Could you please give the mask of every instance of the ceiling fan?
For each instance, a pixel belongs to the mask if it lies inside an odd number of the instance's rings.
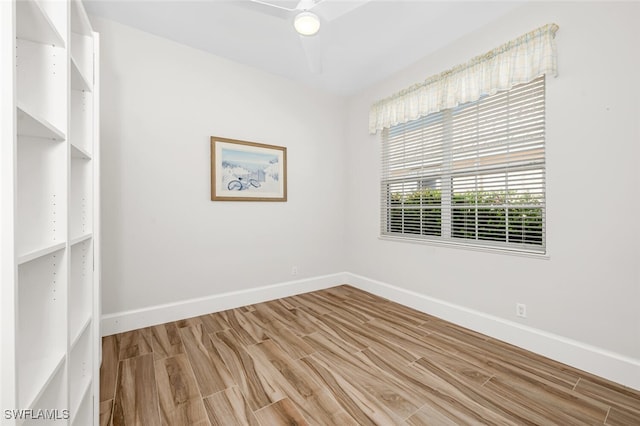
[[[257,11],[279,17],[292,23],[295,30],[299,36],[310,70],[314,73],[318,74],[322,73],[322,52],[320,39],[322,23],[329,22],[352,11],[371,0],[252,0],[246,5]]]

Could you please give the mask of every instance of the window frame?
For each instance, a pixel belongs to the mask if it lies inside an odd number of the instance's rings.
[[[504,94],[528,85],[540,84],[542,101],[541,123],[538,130],[541,131],[541,157],[536,159],[535,164],[510,167],[510,160],[498,165],[497,169],[505,175],[505,182],[508,182],[510,172],[517,174],[525,170],[533,170],[532,174],[539,176],[537,199],[533,198],[538,204],[532,204],[524,207],[513,204],[508,195],[502,204],[491,206],[503,210],[505,219],[504,228],[505,241],[483,239],[478,232],[478,212],[481,208],[476,195],[475,214],[475,238],[464,238],[454,235],[454,204],[453,180],[463,175],[453,167],[453,116],[458,108],[473,107],[482,103],[488,96],[452,109],[443,110],[412,121],[385,128],[382,133],[382,167],[380,181],[380,239],[430,244],[537,257],[547,257],[547,199],[546,176],[547,172],[546,155],[546,77],[542,75],[527,83],[515,86],[509,90],[497,93]],[[403,126],[416,126],[419,120],[429,121],[434,116],[441,116],[433,122],[442,124],[442,148],[441,171],[434,174],[416,173],[415,177],[390,178],[390,168],[388,164],[389,132]],[[433,210],[440,210],[440,231],[434,235],[423,234],[423,222],[421,217],[420,232],[406,232],[405,220],[406,204],[402,204],[402,221],[403,231],[392,231],[392,217],[394,206],[391,185],[400,182],[415,182],[415,188],[423,188],[428,181],[440,179],[440,205]],[[531,222],[535,225],[525,225],[527,216],[523,212],[521,242],[510,241],[512,230],[509,223],[510,213],[518,208],[522,209],[529,208],[539,211],[539,221]],[[525,243],[525,226],[539,226],[539,242],[528,233],[529,243]],[[486,170],[477,168],[468,174],[476,179],[490,176]],[[421,215],[429,209],[422,198],[417,208]],[[513,143],[509,137],[506,147],[510,147]],[[505,194],[510,187],[506,184]]]

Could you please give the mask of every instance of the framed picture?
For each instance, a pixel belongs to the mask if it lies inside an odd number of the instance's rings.
[[[211,200],[216,201],[287,201],[287,180],[286,147],[276,146],[213,136],[211,140]]]

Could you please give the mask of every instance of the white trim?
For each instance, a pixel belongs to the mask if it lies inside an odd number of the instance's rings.
[[[102,233],[101,210],[101,162],[100,115],[100,34],[92,30],[82,3],[80,0],[71,3],[72,10],[83,16],[80,21],[90,25],[85,29],[93,39],[93,69],[92,82],[93,106],[92,111],[93,129],[91,153],[93,173],[93,230],[92,234],[93,242],[93,270],[92,291],[93,301],[91,326],[93,339],[93,378],[92,383],[93,409],[92,420],[93,424],[99,424],[100,398],[94,397],[100,394],[100,367],[102,363],[102,341],[100,337],[102,317],[102,287],[101,283],[102,275],[102,246],[101,237]]]
[[[591,345],[441,300],[352,273],[344,272],[254,288],[106,315],[102,317],[102,335],[104,336],[201,315],[211,313],[346,284],[481,333],[629,387],[640,390],[640,360]]]
[[[349,285],[470,329],[566,364],[632,388],[640,390],[640,359],[636,359],[571,339],[487,314],[385,283],[354,274],[345,273],[345,279]]]
[[[253,304],[290,296],[324,289],[339,285],[345,284],[345,273],[333,274],[236,291],[187,300],[139,309],[104,315],[101,322],[102,336],[105,336],[164,323]]]
[[[461,249],[492,254],[507,255],[523,257],[542,260],[550,260],[550,255],[548,253],[540,253],[529,251],[514,249],[503,248],[492,246],[476,244],[471,244],[451,241],[412,237],[407,234],[401,236],[385,235],[383,234],[378,236],[378,240],[385,241],[429,245],[454,249]]]

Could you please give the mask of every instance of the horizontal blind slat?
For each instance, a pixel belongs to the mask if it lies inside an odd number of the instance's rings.
[[[416,238],[530,251],[544,251],[545,220],[545,83],[543,76],[530,82],[496,94],[483,97],[479,100],[386,129],[383,133],[381,196],[381,234],[386,235],[398,235],[412,239]],[[450,192],[445,196],[443,188]]]

